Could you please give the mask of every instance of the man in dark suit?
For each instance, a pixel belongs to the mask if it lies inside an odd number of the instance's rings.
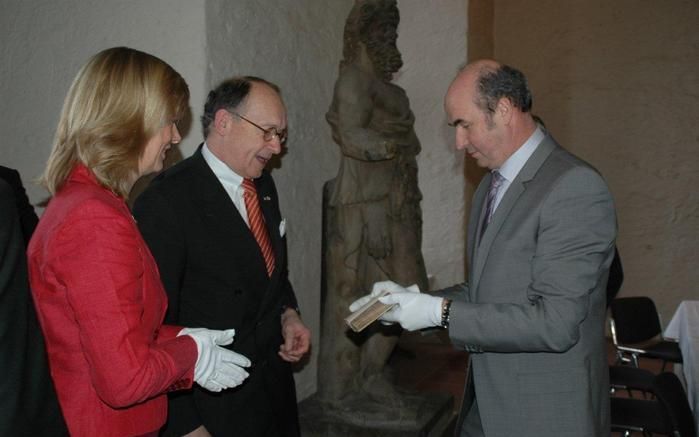
[[[202,118],[205,142],[193,155],[157,177],[135,202],[134,213],[144,237],[155,257],[169,298],[167,323],[214,329],[236,328],[236,337],[232,348],[252,360],[248,380],[239,387],[213,394],[198,388],[171,396],[166,435],[261,436],[299,436],[295,389],[291,366],[307,352],[310,344],[310,333],[300,318],[295,295],[288,278],[285,225],[280,213],[275,185],[265,166],[272,156],[280,153],[288,135],[286,111],[278,87],[260,78],[236,77],[225,81],[209,93]]]
[[[30,238],[38,220],[24,190],[18,173],[14,170],[0,166],[0,369],[3,375],[0,379],[0,436],[64,436],[68,435],[59,407],[53,384],[49,372],[44,343],[31,298],[27,273],[26,244]]]
[[[400,323],[406,330],[440,326],[447,328],[453,344],[470,352],[469,377],[456,431],[457,436],[595,437],[610,435],[608,372],[604,324],[607,279],[614,252],[616,221],[613,200],[605,182],[594,168],[560,147],[550,135],[542,130],[531,117],[531,95],[523,73],[489,59],[469,64],[456,76],[445,97],[445,107],[450,125],[456,129],[456,149],[465,151],[482,167],[489,169],[474,195],[468,226],[469,281],[438,292],[438,296],[398,289],[396,284],[376,284],[377,291],[384,288],[394,292],[380,301],[398,305],[382,317],[385,321]]]

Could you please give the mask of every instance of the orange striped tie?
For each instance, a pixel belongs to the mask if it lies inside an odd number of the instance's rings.
[[[270,277],[275,265],[275,259],[270,239],[260,207],[256,189],[253,181],[247,178],[243,180],[244,196],[244,200],[247,211],[250,229],[259,246],[265,261],[268,274]]]

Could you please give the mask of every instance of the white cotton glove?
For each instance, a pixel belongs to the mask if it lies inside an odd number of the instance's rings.
[[[365,305],[373,298],[384,292],[384,290],[390,293],[409,292],[415,292],[419,293],[419,288],[415,283],[407,288],[403,287],[392,281],[381,281],[373,284],[371,293],[356,300],[348,307],[351,312],[357,311],[360,308]]]
[[[404,292],[392,293],[386,296],[379,298],[380,302],[389,305],[396,304],[393,308],[381,316],[379,320],[387,322],[399,323],[405,330],[412,331],[441,325],[443,298],[417,292],[408,291]]]
[[[221,347],[233,343],[235,329],[221,330],[211,330],[204,328],[183,328],[177,335],[188,335],[193,338],[197,346],[198,355],[194,371],[194,380],[202,387],[213,392],[219,392],[224,389],[231,388],[239,385],[250,375],[242,368],[251,366],[250,360],[245,356]]]

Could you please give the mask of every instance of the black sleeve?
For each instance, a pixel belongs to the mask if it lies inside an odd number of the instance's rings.
[[[24,187],[22,184],[19,173],[15,170],[4,167],[0,167],[0,178],[4,179],[12,188],[14,193],[15,203],[21,226],[25,244],[28,245],[29,241],[38,222],[38,218],[33,207],[30,203]]]
[[[68,435],[59,407],[53,384],[50,378],[44,343],[32,301],[28,279],[26,252],[14,188],[0,178],[0,340],[0,370],[3,376],[0,381],[0,435],[62,436]]]

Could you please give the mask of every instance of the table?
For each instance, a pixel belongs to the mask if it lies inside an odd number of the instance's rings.
[[[677,339],[683,356],[683,363],[682,368],[687,387],[687,393],[690,406],[692,409],[697,427],[699,431],[699,301],[688,300],[681,302],[666,329],[663,335],[667,338]]]

